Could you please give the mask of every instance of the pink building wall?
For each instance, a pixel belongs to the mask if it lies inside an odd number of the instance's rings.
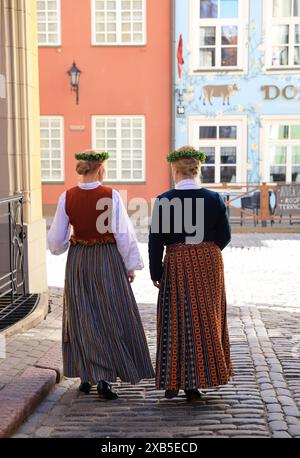
[[[128,184],[111,184],[118,189],[127,189],[129,199],[133,197],[143,197],[149,200],[169,187],[170,183],[169,169],[165,157],[171,146],[171,0],[147,0],[147,46],[91,46],[91,6],[89,0],[61,0],[62,45],[58,47],[39,47],[40,82],[40,101],[41,115],[64,115],[65,179],[64,184],[43,184],[43,204],[48,207],[56,204],[58,197],[65,189],[75,185],[77,181],[74,153],[92,147],[92,138],[91,123],[93,115],[144,115],[146,123],[146,183]],[[74,92],[71,94],[67,72],[74,60],[82,71],[80,82],[80,103],[76,105]],[[84,130],[79,132],[70,130],[71,125],[84,125]]]

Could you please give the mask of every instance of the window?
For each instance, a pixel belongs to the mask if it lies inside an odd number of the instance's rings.
[[[264,127],[265,173],[264,179],[269,182],[281,182],[290,183],[295,182],[300,183],[300,118],[293,120],[269,120],[265,122]]]
[[[64,180],[64,153],[63,130],[63,117],[46,116],[42,116],[40,120],[41,153],[41,174],[42,182],[60,182]]]
[[[246,180],[246,161],[245,152],[247,149],[243,142],[246,143],[247,134],[246,132],[245,121],[237,118],[224,118],[216,122],[214,120],[210,121],[203,117],[191,117],[190,122],[190,140],[192,144],[206,154],[206,162],[201,168],[201,182],[214,184],[225,183],[239,183]]]
[[[92,0],[92,43],[95,45],[144,45],[146,41],[146,0]]]
[[[269,42],[267,58],[268,59],[267,66],[269,68],[278,68],[287,67],[291,68],[300,66],[300,0],[267,0],[266,4],[266,8],[268,8],[269,14],[267,14],[267,10],[264,11],[267,18],[270,18],[268,22],[268,28],[267,37],[269,37]]]
[[[57,46],[61,44],[61,35],[60,12],[60,0],[37,0],[37,12],[38,34],[38,44],[42,46]]]
[[[191,27],[192,57],[191,61],[192,67],[192,71],[235,70],[243,70],[245,50],[245,36],[244,29],[246,25],[245,13],[246,9],[246,0],[190,0],[191,4]]]
[[[133,182],[144,181],[145,177],[145,158],[145,121],[143,116],[95,116],[93,119],[93,147],[98,150],[103,151],[108,151],[110,155],[107,166],[107,179],[110,181],[131,181]]]

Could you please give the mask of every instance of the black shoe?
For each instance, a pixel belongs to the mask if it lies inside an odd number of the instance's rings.
[[[165,391],[165,396],[167,399],[171,399],[178,396],[178,394],[179,390],[171,390],[169,389]]]
[[[88,382],[82,382],[79,387],[79,391],[86,393],[84,394],[89,394],[91,389],[91,384]]]
[[[191,401],[193,400],[200,399],[202,396],[202,394],[200,390],[196,389],[187,389],[189,390],[185,390],[184,389],[187,400],[187,401]]]
[[[97,388],[98,394],[100,398],[110,400],[114,400],[118,399],[118,395],[112,391],[111,387],[107,382],[103,381],[99,381]]]

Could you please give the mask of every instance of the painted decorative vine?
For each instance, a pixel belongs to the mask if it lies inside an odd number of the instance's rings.
[[[187,132],[187,117],[190,115],[200,115],[210,118],[233,114],[243,114],[247,115],[249,128],[248,140],[249,144],[248,153],[248,163],[256,166],[248,170],[249,181],[255,182],[262,179],[258,175],[259,155],[257,141],[259,137],[259,129],[261,126],[260,116],[263,105],[254,101],[244,104],[232,104],[235,94],[249,84],[258,77],[263,78],[267,76],[264,72],[265,66],[265,36],[257,33],[257,23],[253,21],[247,26],[245,32],[248,37],[248,41],[246,45],[249,57],[249,66],[248,73],[240,75],[234,79],[239,81],[231,81],[230,84],[223,84],[224,79],[228,79],[228,75],[226,71],[221,71],[217,72],[212,75],[190,75],[184,63],[188,62],[190,56],[190,52],[187,48],[183,53],[182,38],[180,37],[181,44],[178,48],[177,55],[181,78],[176,84],[175,91],[177,110],[177,117],[179,124],[179,128],[182,133]],[[270,76],[273,84],[299,85],[299,76],[280,74]],[[215,98],[221,99],[221,108],[218,103],[218,109],[214,105]]]

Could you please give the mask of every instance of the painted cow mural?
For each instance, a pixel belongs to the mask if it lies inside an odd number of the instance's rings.
[[[230,105],[230,98],[235,95],[235,92],[239,90],[237,84],[233,84],[231,85],[209,85],[203,86],[202,91],[202,93],[200,97],[203,101],[203,105],[206,105],[206,101],[208,101],[212,106],[214,97],[222,97],[223,99],[223,105],[225,105],[227,100],[227,105]]]

